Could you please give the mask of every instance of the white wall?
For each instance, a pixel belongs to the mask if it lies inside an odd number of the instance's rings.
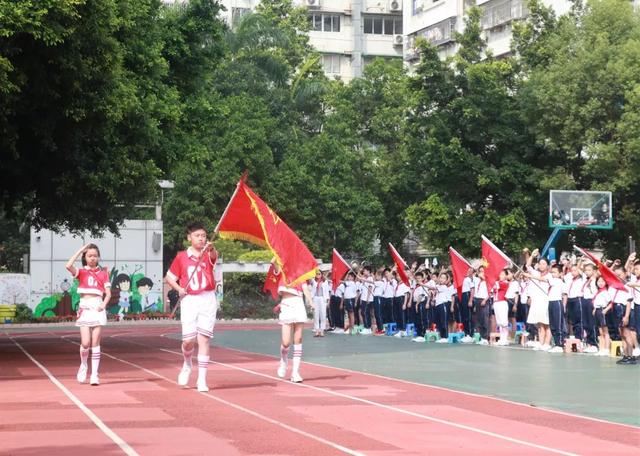
[[[162,260],[163,222],[155,220],[126,220],[120,231],[120,238],[108,233],[100,238],[92,238],[88,232],[76,237],[65,231],[58,234],[48,230],[31,230],[30,256],[31,296],[29,304],[33,309],[43,297],[62,292],[59,285],[66,279],[72,281],[70,274],[66,271],[65,264],[76,251],[86,243],[93,242],[99,247],[101,255],[100,264],[111,269],[116,268],[121,272],[131,273],[137,269],[154,282],[153,290],[162,292],[163,267]],[[77,266],[81,265],[78,259]]]

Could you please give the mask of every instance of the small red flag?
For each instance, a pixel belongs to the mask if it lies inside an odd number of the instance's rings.
[[[488,292],[492,291],[493,286],[498,279],[500,271],[506,268],[511,262],[511,260],[487,238],[483,234],[482,239],[482,254],[485,278]]]
[[[249,188],[243,177],[238,184],[236,190],[233,195],[215,230],[222,239],[244,240],[268,249],[274,255],[281,270],[283,284],[287,286],[295,286],[301,284],[314,276],[317,269],[317,262],[307,247],[287,225],[262,199]]]
[[[410,286],[409,278],[406,274],[405,270],[408,269],[406,262],[404,261],[395,248],[390,242],[388,245],[389,251],[396,266],[398,275],[402,281],[404,283],[408,286]]]
[[[275,265],[271,264],[266,276],[266,279],[263,288],[263,292],[270,293],[273,299],[277,301],[278,295],[278,289],[280,282],[280,276],[275,274]]]
[[[462,290],[463,282],[471,265],[466,259],[453,248],[449,246],[449,251],[453,276],[454,285],[457,291],[458,297],[461,301],[462,297]]]
[[[351,269],[348,264],[334,247],[332,254],[332,271],[331,275],[332,285],[332,291],[335,292],[340,282],[348,271]]]
[[[599,260],[592,254],[586,250],[581,248],[575,245],[574,248],[594,262],[598,269],[601,275],[606,282],[608,286],[621,290],[625,290],[625,284],[617,277],[613,271]]]

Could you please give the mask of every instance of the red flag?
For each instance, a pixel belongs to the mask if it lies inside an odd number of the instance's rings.
[[[404,261],[395,248],[390,242],[388,245],[389,251],[396,266],[398,275],[402,281],[404,283],[408,286],[410,286],[409,278],[406,274],[405,270],[408,269],[406,262]]]
[[[347,262],[343,258],[334,247],[332,254],[332,271],[331,275],[332,285],[332,290],[334,293],[340,282],[348,271],[351,269]]]
[[[282,282],[288,286],[296,286],[313,277],[317,268],[317,262],[306,246],[298,237],[262,199],[257,195],[241,180],[218,224],[216,230],[223,239],[243,240],[261,246],[270,250],[282,272]]]
[[[597,266],[598,270],[603,278],[606,282],[608,286],[621,290],[625,290],[625,284],[617,277],[613,271],[599,260],[592,254],[584,249],[574,245],[574,248],[587,257]]]
[[[451,268],[453,273],[453,277],[454,285],[457,291],[458,297],[461,301],[462,297],[462,287],[464,279],[467,275],[468,271],[471,266],[469,262],[453,248],[449,246],[449,251],[451,263]]]
[[[512,261],[487,238],[483,234],[482,239],[482,253],[485,278],[488,291],[491,292],[493,286],[498,279],[500,271],[507,267],[507,265]]]
[[[278,296],[278,289],[280,280],[280,276],[275,274],[275,268],[273,264],[271,264],[267,273],[265,282],[263,288],[263,292],[269,292],[274,300],[277,300]]]

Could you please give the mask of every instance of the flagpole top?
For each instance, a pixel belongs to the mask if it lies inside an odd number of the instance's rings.
[[[248,178],[248,170],[245,170],[241,176],[240,181],[240,182],[245,183],[247,182]]]

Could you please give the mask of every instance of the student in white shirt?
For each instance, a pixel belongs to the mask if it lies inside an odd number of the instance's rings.
[[[374,295],[375,281],[371,274],[371,266],[363,266],[360,278],[359,276],[360,284],[360,299],[364,329],[361,334],[372,334],[371,326],[372,326],[371,314],[374,309]]]
[[[379,335],[384,334],[383,323],[383,299],[385,283],[383,279],[383,271],[377,270],[375,273],[374,280],[373,301],[375,321],[376,321],[376,334]]]
[[[326,315],[328,304],[329,304],[330,292],[328,284],[322,272],[318,270],[315,277],[311,282],[311,293],[313,301],[314,315],[314,337],[324,337],[324,332],[327,328],[327,322]]]
[[[334,326],[333,330],[335,334],[340,334],[344,333],[344,311],[342,305],[342,301],[345,289],[345,285],[343,281],[339,284],[338,284],[335,291],[331,297],[330,302],[330,307],[332,318],[332,322]]]
[[[411,291],[409,286],[396,277],[397,283],[394,293],[393,304],[393,312],[398,331],[394,336],[399,337],[404,337],[406,334],[405,330],[406,320],[406,311],[410,298]]]
[[[543,258],[539,259],[536,270],[531,266],[533,259],[539,255],[539,250],[535,249],[527,261],[527,273],[524,275],[530,279],[530,283],[528,291],[531,302],[527,319],[527,323],[536,325],[538,330],[538,343],[534,344],[534,349],[546,351],[550,349],[551,335],[549,328],[549,314],[548,283],[542,279],[546,278],[549,274],[549,264],[547,260]]]
[[[484,274],[484,267],[478,267],[477,276],[477,280],[473,292],[473,309],[476,316],[476,321],[477,329],[480,334],[481,339],[478,343],[482,345],[488,345],[488,340],[490,328],[490,311],[489,294]]]
[[[473,331],[472,318],[472,308],[473,304],[471,300],[471,291],[474,286],[473,276],[475,272],[473,268],[469,268],[467,272],[467,276],[464,278],[462,286],[462,294],[459,307],[461,319],[465,336],[462,341],[466,343],[472,342]]]
[[[440,339],[436,342],[443,343],[448,342],[448,322],[452,298],[456,291],[454,287],[448,284],[449,278],[446,273],[441,273],[439,276],[438,283],[435,287],[434,291],[436,292],[434,303],[434,319],[437,329],[440,334]]]
[[[385,283],[384,287],[382,303],[383,315],[383,320],[385,324],[391,323],[395,321],[393,310],[393,299],[395,290],[397,283],[392,274],[391,269],[385,267],[384,272],[384,279]]]
[[[358,290],[357,284],[355,281],[356,276],[354,272],[350,271],[346,274],[346,279],[344,283],[344,292],[340,308],[347,312],[348,318],[348,322],[344,329],[346,333],[350,334],[354,324],[354,314],[356,301]]]
[[[598,356],[608,356],[611,342],[606,321],[606,314],[611,311],[611,297],[608,291],[606,282],[603,277],[598,276],[596,282],[597,290],[592,299],[594,309],[593,312],[594,319],[599,330],[599,349]]]
[[[616,363],[623,365],[637,364],[637,361],[633,355],[633,351],[637,343],[636,329],[635,324],[634,300],[630,288],[625,286],[625,290],[616,289],[613,292],[613,298],[616,322],[619,325],[621,338],[623,342],[623,358]],[[621,281],[626,282],[626,273],[622,265],[615,265],[613,271]]]

